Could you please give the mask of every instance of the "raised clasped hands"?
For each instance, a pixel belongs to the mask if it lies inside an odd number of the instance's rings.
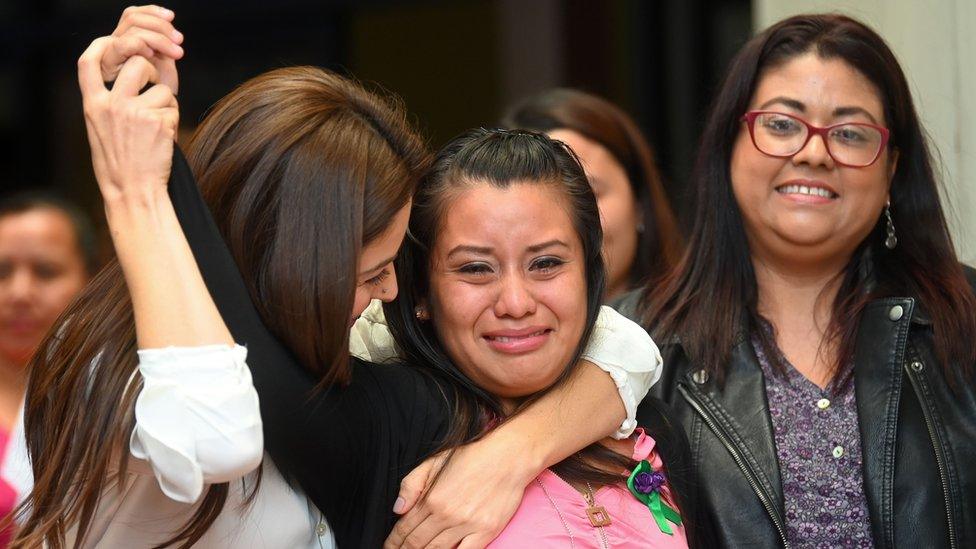
[[[122,202],[144,202],[164,193],[170,170],[179,117],[176,95],[178,82],[175,61],[183,55],[182,35],[172,27],[173,12],[156,6],[126,8],[113,35],[98,38],[87,48],[78,61],[78,73],[94,171],[107,208]],[[106,82],[114,82],[110,89]]]

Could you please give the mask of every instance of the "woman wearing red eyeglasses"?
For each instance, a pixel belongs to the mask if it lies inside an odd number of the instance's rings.
[[[697,521],[715,527],[711,547],[976,547],[976,471],[969,462],[976,453],[976,304],[974,271],[957,261],[940,202],[932,159],[903,72],[885,42],[867,26],[841,15],[797,16],[774,25],[748,43],[736,56],[706,125],[693,183],[697,188],[697,215],[685,259],[666,282],[627,297],[620,307],[645,323],[662,346],[666,372],[651,393],[670,403],[689,434],[699,486],[697,507],[706,515]]]

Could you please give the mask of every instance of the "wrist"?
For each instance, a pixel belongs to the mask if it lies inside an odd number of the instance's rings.
[[[175,211],[167,195],[152,197],[148,195],[141,200],[126,200],[106,201],[105,206],[106,217],[109,231],[117,257],[125,272],[135,266],[153,264],[160,267],[177,259],[185,243]]]
[[[136,193],[120,193],[116,196],[103,198],[106,219],[113,235],[123,230],[128,231],[146,228],[158,227],[175,216],[175,212],[168,196],[163,188],[162,192],[154,191],[148,191]]]
[[[134,213],[140,217],[152,212],[173,209],[165,186],[161,186],[156,183],[149,183],[140,185],[130,185],[139,189],[120,191],[119,190],[103,192],[103,202],[107,215],[113,215],[117,217],[123,217]]]
[[[521,486],[527,485],[546,468],[559,460],[553,458],[544,440],[540,440],[536,433],[530,432],[521,432],[518,425],[508,422],[500,428],[494,430],[485,437],[474,444],[481,445],[476,451],[482,451],[498,457],[497,466],[508,471],[511,480]]]

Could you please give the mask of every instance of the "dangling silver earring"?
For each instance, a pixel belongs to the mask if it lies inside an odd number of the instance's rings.
[[[894,225],[892,219],[890,208],[890,199],[886,204],[885,212],[886,220],[886,230],[887,236],[884,242],[886,249],[893,250],[897,245],[898,239],[897,239]]]

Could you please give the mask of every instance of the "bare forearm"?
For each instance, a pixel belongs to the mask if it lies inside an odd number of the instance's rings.
[[[583,354],[585,358],[570,378],[480,440],[456,450],[440,472],[443,455],[430,459],[412,472],[401,484],[402,502],[397,512],[405,513],[384,546],[390,548],[424,546],[435,538],[464,546],[483,546],[496,537],[518,508],[527,485],[543,470],[585,447],[608,436],[627,437],[634,428],[637,403],[660,375],[661,357],[658,349],[645,330],[607,307],[602,307],[592,334]],[[438,478],[437,484],[429,486],[430,478]],[[425,499],[417,504],[420,494],[426,492]]]
[[[133,197],[115,197],[106,200],[106,212],[115,248],[129,288],[135,316],[138,344],[140,348],[153,348],[169,346],[191,346],[222,343],[233,344],[233,340],[217,310],[208,292],[168,197],[164,194]]]
[[[527,466],[525,472],[529,480],[544,469],[562,460],[592,443],[607,437],[617,429],[626,416],[626,412],[613,379],[594,364],[583,360],[570,378],[552,390],[486,437],[486,442],[510,444],[534,467]]]

